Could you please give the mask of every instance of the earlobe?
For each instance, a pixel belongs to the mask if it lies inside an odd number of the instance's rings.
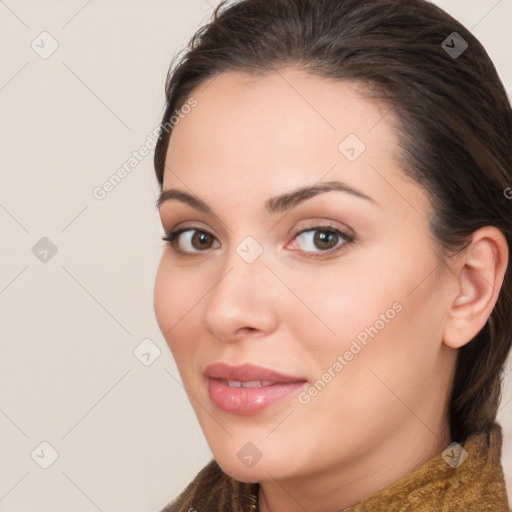
[[[473,235],[472,241],[464,251],[464,255],[458,262],[454,272],[457,279],[456,296],[452,300],[448,310],[444,328],[443,339],[445,345],[455,349],[460,348],[471,341],[485,325],[497,301],[503,282],[508,262],[509,253],[506,239],[500,230],[492,226],[487,226],[476,231]]]

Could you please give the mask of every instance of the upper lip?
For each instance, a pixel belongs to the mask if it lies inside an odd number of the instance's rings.
[[[247,382],[254,381],[270,381],[275,383],[298,382],[303,382],[307,380],[301,377],[287,375],[267,368],[247,363],[241,365],[233,366],[220,362],[206,366],[204,374],[208,377],[228,380],[233,381]]]

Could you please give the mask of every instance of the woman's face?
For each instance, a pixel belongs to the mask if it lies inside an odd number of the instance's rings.
[[[192,95],[198,103],[175,127],[168,148],[160,214],[164,232],[184,230],[164,248],[155,283],[154,304],[158,323],[172,352],[193,407],[215,458],[226,472],[242,481],[261,481],[302,476],[342,467],[355,482],[368,468],[369,460],[381,460],[380,469],[395,462],[385,454],[410,451],[414,443],[432,446],[445,441],[438,434],[446,424],[444,411],[455,353],[441,342],[449,291],[428,230],[429,200],[419,185],[407,179],[399,167],[397,139],[392,114],[357,93],[352,85],[307,74],[292,68],[256,77],[230,71],[202,84]],[[305,193],[288,200],[270,200],[305,187],[319,187],[339,182],[338,187]],[[167,191],[173,189],[189,195],[208,208],[199,208]],[[212,367],[217,362],[233,367],[251,364],[277,373],[269,373],[260,369]]]

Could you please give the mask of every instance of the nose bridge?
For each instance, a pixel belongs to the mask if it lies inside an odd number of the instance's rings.
[[[266,267],[266,260],[263,246],[252,237],[248,236],[237,245],[233,247],[223,262],[218,279],[208,295],[204,316],[207,328],[216,335],[227,337],[240,328],[247,327],[265,330],[270,328],[270,321],[275,312],[272,310],[275,306],[270,298],[271,292],[269,285],[269,271]]]
[[[255,292],[258,285],[262,285],[267,279],[268,270],[265,264],[266,260],[263,246],[253,236],[248,236],[236,245],[232,247],[224,262],[222,275],[216,287],[217,291],[222,293],[227,292],[227,300],[231,295],[235,301],[239,298],[244,301],[244,296],[251,297],[251,291]]]

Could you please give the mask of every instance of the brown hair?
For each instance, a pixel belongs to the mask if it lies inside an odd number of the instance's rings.
[[[162,188],[166,153],[170,136],[169,121],[200,83],[225,71],[271,72],[280,66],[293,65],[321,77],[354,81],[367,87],[374,97],[386,102],[398,117],[404,171],[423,187],[429,195],[434,213],[430,219],[430,227],[443,255],[461,251],[471,240],[472,233],[483,226],[492,225],[500,229],[512,248],[512,202],[504,193],[512,184],[512,113],[506,93],[495,68],[484,48],[467,29],[441,9],[424,0],[242,0],[229,5],[225,0],[216,9],[210,23],[200,28],[192,38],[184,55],[175,56],[167,78],[166,105],[154,158],[157,179]],[[512,313],[511,270],[509,264],[497,303],[487,323],[474,339],[459,350],[449,406],[449,416],[452,439],[463,442],[469,435],[488,428],[495,420],[500,399],[503,368],[512,342]],[[461,55],[450,54],[449,49],[455,46],[453,32],[457,32],[469,45]]]

